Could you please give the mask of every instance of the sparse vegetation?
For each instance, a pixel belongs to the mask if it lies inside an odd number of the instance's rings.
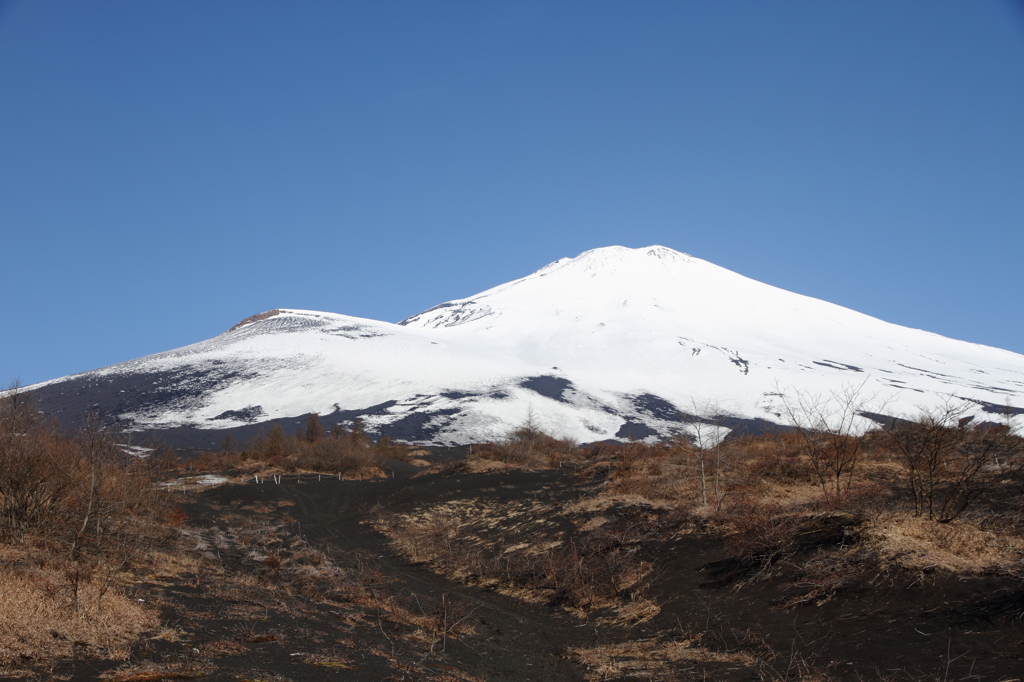
[[[960,599],[964,622],[1007,622],[1017,638],[1024,607],[1018,584],[1024,572],[1024,442],[1010,424],[976,424],[954,407],[896,418],[873,414],[875,427],[854,431],[845,410],[828,433],[808,427],[722,439],[724,419],[710,407],[686,425],[690,432],[671,443],[603,443],[584,446],[544,434],[532,418],[497,442],[474,445],[467,459],[417,450],[383,437],[374,442],[358,422],[326,428],[314,414],[294,436],[277,427],[241,446],[226,438],[219,450],[189,460],[190,473],[214,472],[241,484],[199,494],[182,484],[169,494],[156,483],[183,474],[172,452],[159,448],[143,459],[129,454],[127,438],[93,423],[70,435],[39,418],[26,396],[14,392],[0,406],[0,664],[7,673],[42,669],[84,654],[119,662],[102,669],[111,681],[197,678],[277,650],[286,664],[362,679],[489,679],[487,657],[507,650],[500,630],[513,627],[518,642],[538,626],[560,634],[548,678],[675,680],[1000,679],[973,672],[963,641],[882,670],[835,658],[849,646],[816,631],[863,632],[875,624],[871,609],[889,593],[922,607],[913,628],[956,609],[936,585],[996,585],[991,603]],[[488,590],[519,601],[532,620],[507,619],[508,600],[495,609]],[[238,679],[287,679],[281,669],[238,669]],[[408,461],[398,479],[379,475],[395,459]],[[897,636],[914,634],[894,618],[883,625]],[[860,402],[841,395],[840,408],[862,413]],[[829,409],[822,401],[807,401],[824,420]],[[815,633],[800,631],[796,622],[814,622]],[[231,627],[201,631],[214,620]]]
[[[646,595],[653,568],[651,564],[638,559],[633,552],[639,538],[608,528],[596,528],[580,537],[570,538],[546,528],[546,518],[553,510],[535,502],[503,504],[449,504],[410,515],[384,515],[377,520],[377,527],[389,535],[395,547],[413,561],[424,562],[451,577],[486,586],[529,601],[554,604],[580,616],[603,610],[608,621],[636,623],[657,614],[657,607]]]
[[[317,472],[343,476],[365,478],[383,475],[382,459],[404,460],[408,459],[409,447],[384,436],[374,442],[366,433],[360,421],[354,421],[349,429],[338,423],[327,433],[316,414],[310,414],[303,430],[288,437],[280,425],[275,423],[265,435],[261,433],[244,444],[240,452],[236,451],[234,438],[229,434],[225,438],[221,452],[205,452],[189,462],[195,471],[213,472],[232,471],[243,475],[302,472]]]
[[[140,632],[156,625],[154,611],[124,596],[118,577],[133,563],[145,557],[166,535],[172,509],[154,484],[154,469],[162,458],[142,459],[134,456],[119,433],[101,430],[95,421],[90,421],[74,434],[66,434],[38,415],[30,396],[15,389],[0,400],[0,626],[0,667],[25,658],[37,660],[70,655],[74,644],[116,658],[126,656],[128,646]]]

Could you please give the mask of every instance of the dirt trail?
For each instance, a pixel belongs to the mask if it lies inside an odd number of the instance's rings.
[[[483,679],[548,680],[584,680],[579,668],[563,656],[567,646],[595,642],[595,629],[554,608],[524,603],[498,593],[462,585],[395,555],[382,535],[364,524],[369,508],[378,503],[396,511],[425,503],[467,497],[493,496],[514,499],[539,493],[554,477],[565,476],[568,472],[506,473],[496,476],[446,476],[437,474],[415,479],[406,474],[393,478],[339,483],[336,479],[272,482],[259,485],[227,486],[206,492],[202,497],[218,506],[289,501],[295,504],[286,508],[299,533],[313,544],[325,543],[342,558],[357,556],[367,560],[395,583],[391,588],[435,605],[444,596],[475,622],[477,635],[445,642],[445,662],[457,664],[458,668]]]

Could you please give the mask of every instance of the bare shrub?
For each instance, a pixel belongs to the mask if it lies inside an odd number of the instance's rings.
[[[428,600],[417,595],[413,595],[419,614],[413,616],[410,620],[421,627],[422,631],[429,643],[429,653],[433,654],[438,651],[443,652],[447,650],[448,639],[459,639],[459,636],[476,633],[472,622],[473,616],[472,610],[467,610],[461,602],[447,593],[443,593],[435,605]]]
[[[578,444],[570,438],[557,439],[543,432],[540,428],[531,409],[523,423],[498,440],[473,446],[470,458],[496,461],[513,466],[530,468],[545,467],[555,468],[565,461],[575,461]]]
[[[800,436],[803,450],[808,458],[826,501],[838,503],[849,490],[862,455],[863,441],[857,432],[866,424],[863,415],[874,398],[862,396],[863,384],[856,386],[848,385],[825,396],[801,392],[789,394],[780,391],[783,411],[790,424]]]
[[[325,431],[317,415],[311,414],[303,431],[288,437],[276,423],[267,435],[259,434],[249,441],[240,455],[205,453],[194,464],[205,471],[218,466],[220,471],[231,469],[253,473],[265,470],[292,472],[302,470],[344,475],[358,473],[362,476],[380,475],[380,463],[383,458],[408,459],[408,446],[384,436],[373,444],[357,419],[350,430],[337,423],[329,432]]]
[[[726,494],[726,457],[727,449],[722,445],[725,432],[723,426],[725,415],[717,405],[708,402],[701,405],[694,400],[692,404],[693,413],[685,417],[684,422],[687,426],[686,433],[675,441],[676,449],[693,461],[700,483],[701,504],[706,507],[711,504],[720,509]]]
[[[766,568],[775,562],[782,556],[793,549],[799,520],[793,513],[779,505],[748,498],[744,498],[736,501],[730,509],[730,519],[734,532],[726,538],[726,550],[735,558],[744,563]]]
[[[835,595],[838,591],[854,582],[868,571],[870,563],[864,552],[846,548],[820,548],[817,552],[797,566],[797,576],[789,588],[800,592],[786,602],[791,606],[813,602],[820,605]]]
[[[110,650],[104,655],[118,657],[124,645],[155,620],[150,611],[132,609],[116,587],[119,573],[154,549],[174,515],[165,495],[153,484],[161,465],[136,456],[128,435],[104,428],[92,417],[76,434],[64,434],[51,422],[41,419],[30,397],[15,389],[0,399],[0,535],[18,546],[24,565],[34,566],[34,573],[3,573],[0,588],[9,608],[0,607],[0,632],[16,632],[19,645],[0,645],[5,650],[19,650],[31,658],[64,651],[65,639],[87,641]],[[64,620],[77,635],[63,635],[64,629],[50,626],[53,620]],[[50,639],[53,646],[37,648],[38,643]]]
[[[8,394],[0,400],[0,530],[9,537],[19,538],[36,528],[51,525],[72,493],[73,481],[67,469],[75,454],[71,443],[57,435],[53,426],[39,418],[37,409],[31,397],[14,386]]]
[[[741,462],[746,475],[769,480],[777,483],[788,484],[813,480],[814,474],[809,461],[803,451],[801,434],[794,432],[774,432],[730,441],[727,445]]]
[[[989,490],[1007,468],[1017,468],[1021,454],[1020,440],[1011,434],[1008,428],[971,428],[967,404],[955,405],[951,401],[932,409],[922,409],[915,419],[892,419],[883,427],[892,451],[901,465],[914,503],[914,513],[944,523],[955,520],[975,501]]]

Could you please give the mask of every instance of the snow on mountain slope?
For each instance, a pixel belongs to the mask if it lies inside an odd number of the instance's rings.
[[[1024,356],[894,325],[838,306],[759,283],[699,259],[662,247],[637,248],[607,247],[557,261],[528,276],[465,299],[448,302],[395,324],[327,313],[284,310],[259,315],[208,341],[45,384],[47,395],[103,396],[97,405],[137,428],[191,427],[214,430],[319,411],[321,415],[362,413],[371,428],[417,440],[441,443],[469,442],[499,436],[532,412],[548,432],[587,441],[626,435],[664,437],[680,430],[679,413],[712,402],[738,417],[779,421],[779,388],[822,393],[863,383],[862,393],[890,401],[887,409],[904,412],[954,396],[992,412],[1007,402],[1020,406],[1024,392]]]

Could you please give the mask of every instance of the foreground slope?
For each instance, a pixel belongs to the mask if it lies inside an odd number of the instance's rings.
[[[33,387],[48,410],[72,421],[91,409],[136,429],[175,429],[208,435],[316,412],[334,422],[361,415],[372,430],[411,440],[444,444],[471,442],[497,437],[532,414],[544,430],[586,442],[617,437],[666,437],[680,430],[680,412],[694,413],[710,403],[741,420],[781,421],[780,388],[820,394],[854,385],[898,412],[955,398],[993,416],[1024,401],[1024,356],[890,324],[839,306],[772,287],[671,249],[656,246],[639,249],[607,247],[557,261],[526,277],[461,300],[448,302],[395,324],[322,312],[279,310],[255,316],[211,340]]]

